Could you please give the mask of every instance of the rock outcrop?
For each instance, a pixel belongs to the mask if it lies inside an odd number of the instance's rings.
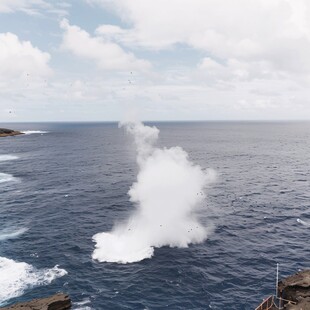
[[[310,310],[310,270],[305,270],[293,275],[288,277],[282,280],[278,283],[278,296],[284,299],[284,309],[295,310]],[[288,302],[286,304],[285,300],[293,301],[292,303]]]
[[[310,310],[310,270],[304,270],[286,278],[278,282],[278,298],[275,298],[275,296],[270,296],[261,303],[255,310],[277,310],[281,309],[286,310]]]
[[[27,302],[19,303],[6,307],[2,308],[0,308],[2,310],[66,310],[71,308],[71,300],[68,295],[61,293],[59,293],[52,296],[45,298],[35,299],[31,301]]]
[[[4,128],[0,128],[0,137],[13,136],[19,135],[24,133],[22,133],[22,132],[9,129]]]

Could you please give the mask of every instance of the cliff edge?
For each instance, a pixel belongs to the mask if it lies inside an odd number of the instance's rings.
[[[71,300],[68,295],[61,293],[59,293],[52,296],[45,298],[35,299],[31,301],[27,302],[18,303],[7,307],[1,308],[0,309],[3,310],[66,310],[71,308]]]
[[[310,310],[310,270],[305,270],[297,273],[282,280],[278,284],[278,292],[279,296],[285,300],[289,300],[290,302],[284,303],[284,309],[295,310]]]

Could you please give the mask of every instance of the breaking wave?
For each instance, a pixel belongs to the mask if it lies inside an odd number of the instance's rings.
[[[13,239],[17,238],[23,234],[28,231],[28,228],[19,228],[21,229],[14,230],[10,229],[6,229],[0,230],[0,241],[4,241],[9,239]]]
[[[310,226],[310,223],[302,220],[298,218],[297,221],[299,223],[305,226]]]
[[[30,289],[36,286],[45,285],[49,284],[56,279],[61,277],[67,274],[67,271],[58,267],[57,264],[55,267],[48,269],[36,269],[31,265],[24,262],[18,262],[4,257],[0,257],[0,306],[9,300],[16,297],[23,295],[25,291]]]
[[[13,175],[4,173],[0,173],[0,183],[10,182],[14,181],[18,181],[17,180]]]
[[[3,161],[8,161],[17,159],[20,157],[13,155],[0,155],[0,162]]]
[[[85,299],[79,302],[77,302],[73,303],[74,309],[77,310],[92,310],[92,308],[88,305],[91,304],[91,300],[89,298],[85,298]]]
[[[27,130],[29,131],[23,131],[21,132],[27,135],[32,134],[44,134],[49,132],[47,131],[33,131]]]

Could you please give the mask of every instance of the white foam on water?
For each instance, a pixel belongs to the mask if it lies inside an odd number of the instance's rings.
[[[30,289],[36,286],[45,285],[49,284],[56,279],[61,277],[67,274],[67,271],[58,267],[57,264],[55,267],[48,269],[36,269],[31,265],[24,262],[17,262],[13,260],[4,257],[0,257],[0,306],[2,305],[10,299],[23,295],[25,291]]]
[[[16,179],[13,175],[4,173],[0,173],[0,183],[10,182],[15,181],[17,181],[17,177]]]
[[[93,240],[96,244],[92,257],[101,262],[134,263],[153,256],[154,248],[163,246],[178,247],[187,247],[192,243],[202,243],[207,237],[210,230],[201,225],[197,217],[197,212],[205,197],[204,190],[207,184],[214,180],[216,174],[212,171],[203,171],[201,167],[192,163],[189,159],[187,154],[181,147],[163,148],[164,149],[153,147],[160,131],[155,127],[149,127],[137,122],[124,124],[127,131],[134,137],[137,150],[137,160],[139,167],[139,171],[136,182],[132,185],[128,193],[131,201],[136,207],[134,214],[124,223],[115,225],[111,232],[99,233],[93,236]]]
[[[86,306],[91,303],[90,299],[88,298],[83,299],[82,301],[73,303],[74,309],[77,310],[91,310],[93,309],[89,306]]]
[[[0,155],[0,162],[2,161],[6,161],[15,160],[19,158],[18,156],[13,155],[9,155],[3,154],[5,155]]]
[[[94,309],[88,306],[78,306],[78,308],[73,308],[76,310],[91,310]]]
[[[4,241],[9,239],[13,239],[17,238],[23,234],[28,231],[28,228],[21,228],[19,229],[6,229],[0,230],[0,241]]]
[[[297,221],[299,223],[305,226],[310,226],[310,223],[302,220],[298,218]]]
[[[49,132],[47,131],[40,131],[36,130],[38,131],[32,130],[34,131],[29,130],[27,131],[23,131],[21,132],[28,135],[31,134],[44,134]]]

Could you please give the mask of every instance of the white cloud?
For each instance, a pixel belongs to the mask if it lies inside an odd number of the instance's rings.
[[[97,29],[104,37],[114,35],[115,40],[127,44],[157,50],[165,49],[173,47],[180,43],[205,52],[212,56],[223,60],[234,59],[251,63],[264,62],[277,71],[286,71],[299,74],[308,74],[310,69],[310,14],[310,2],[306,0],[258,0],[254,1],[242,0],[229,1],[225,0],[130,0],[87,0],[88,3],[96,3],[117,13],[124,21],[128,23],[129,29],[114,28],[105,25]]]
[[[11,33],[0,33],[0,76],[5,79],[10,78],[14,78],[29,75],[42,76],[46,76],[50,74],[51,70],[48,64],[50,59],[50,55],[33,46],[30,41],[21,41],[15,34]]]
[[[0,0],[0,13],[9,13],[22,12],[28,15],[35,16],[39,16],[41,17],[47,14],[51,14],[56,15],[61,17],[68,15],[68,10],[71,6],[71,4],[64,2],[51,3],[51,2],[43,0]]]
[[[309,84],[310,80],[310,2],[303,0],[147,0],[83,0],[92,5],[87,11],[75,1],[28,0],[0,0],[0,13],[24,12],[30,14],[44,15],[48,18],[38,18],[32,23],[25,22],[16,35],[9,33],[0,34],[0,118],[4,120],[15,115],[17,120],[108,120],[121,118],[126,105],[131,105],[140,111],[142,119],[259,119],[310,118]],[[29,17],[19,14],[11,14],[2,20],[13,19],[4,27],[15,27]],[[72,25],[66,20],[61,21],[61,29],[55,30],[63,16],[69,13],[73,21],[83,19],[83,27]],[[98,4],[103,7],[105,19],[100,20],[100,14],[94,14],[91,21],[83,16],[99,9]],[[35,40],[40,40],[41,51],[33,43],[19,39],[25,35],[31,39],[35,33]],[[50,55],[41,50],[48,51],[53,57],[53,75],[49,76],[51,69],[49,65]],[[60,39],[66,55],[55,48]],[[103,24],[105,20],[113,20],[115,25]],[[83,30],[92,29],[96,25],[95,33]],[[37,34],[35,26],[41,29]]]
[[[139,70],[143,71],[148,70],[151,66],[149,62],[145,60],[136,58],[133,54],[122,49],[119,45],[101,37],[92,36],[87,32],[77,26],[70,25],[66,19],[63,19],[60,25],[63,30],[64,30],[63,37],[62,47],[77,56],[83,58],[93,60],[97,63],[100,68],[111,70]]]
[[[12,13],[16,11],[22,11],[28,14],[32,15],[37,14],[39,9],[50,8],[50,5],[46,2],[42,0],[1,0],[0,3],[0,13]]]
[[[205,57],[198,66],[199,73],[209,79],[215,82],[220,81],[229,81],[233,82],[244,81],[251,81],[255,79],[268,80],[275,79],[288,79],[289,77],[288,73],[280,70],[277,70],[272,62],[264,60],[256,60],[250,61],[240,60],[233,58],[228,59],[222,63],[218,62],[213,59],[209,57]]]

